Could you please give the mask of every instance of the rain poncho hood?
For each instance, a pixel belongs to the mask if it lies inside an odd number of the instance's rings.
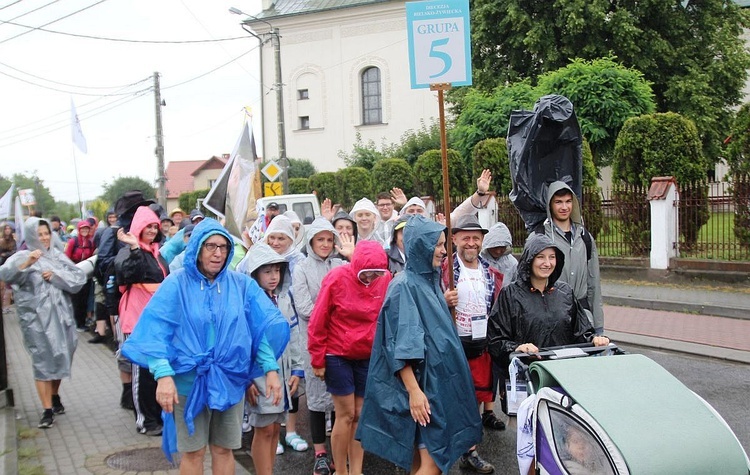
[[[332,232],[334,239],[334,245],[328,257],[336,252],[336,247],[341,245],[339,233],[327,219],[320,217],[314,220],[306,229],[306,237],[305,241],[306,249],[306,255],[315,257],[322,260],[313,250],[312,245],[312,241],[316,235],[322,232]]]
[[[571,221],[575,224],[580,225],[582,224],[582,217],[580,203],[577,196],[573,191],[572,188],[562,181],[556,181],[549,185],[547,196],[547,219],[552,222],[551,204],[555,193],[563,189],[567,190],[571,193],[573,201],[573,206],[570,217]]]
[[[23,228],[28,250],[19,251],[9,257],[0,268],[0,280],[12,285],[16,307],[25,345],[31,356],[34,378],[38,380],[56,380],[70,376],[73,355],[77,344],[76,325],[74,319],[70,295],[79,291],[86,282],[86,277],[83,271],[77,268],[67,256],[55,247],[52,235],[49,249],[42,245],[37,233],[41,224],[51,228],[48,222],[32,216],[25,221]],[[41,250],[42,254],[38,261],[23,270],[19,270],[19,266],[28,260],[30,253],[36,250]],[[41,273],[48,270],[53,271],[53,276],[49,281],[43,280]]]
[[[484,237],[482,246],[483,252],[489,249],[503,246],[507,247],[505,254],[508,254],[512,252],[512,236],[508,227],[503,223],[499,222],[490,228],[488,233]]]
[[[289,218],[292,224],[299,224],[299,227],[295,234],[293,245],[296,250],[301,251],[305,246],[305,229],[302,222],[296,212],[289,210],[285,212],[284,211],[283,215]]]
[[[527,242],[525,246],[517,267],[517,280],[527,285],[530,285],[532,263],[536,255],[548,248],[554,248],[556,256],[556,264],[554,270],[548,279],[547,288],[553,287],[561,275],[564,264],[565,258],[563,253],[550,238],[544,235],[532,234]]]
[[[356,202],[350,211],[350,215],[353,216],[359,211],[367,211],[374,214],[376,221],[380,220],[379,215],[377,208],[373,202],[367,198],[362,198]]]
[[[350,214],[342,210],[341,210],[336,213],[331,221],[332,225],[335,227],[337,221],[344,219],[348,221],[352,224],[353,232],[353,236],[356,242],[358,236],[357,229],[357,225],[353,218],[352,218]]]
[[[418,215],[411,218],[406,225],[404,239],[407,258],[405,271],[397,274],[391,284],[379,316],[371,357],[364,403],[356,436],[361,441],[363,448],[406,469],[410,470],[418,431],[421,440],[442,472],[447,473],[455,461],[466,451],[481,440],[482,429],[469,368],[446,303],[439,285],[439,269],[432,266],[434,253],[440,234],[446,230],[444,226]],[[421,389],[429,401],[431,409],[430,423],[425,427],[418,426],[410,414],[409,396],[398,374],[407,365],[411,365]]]
[[[289,325],[284,317],[255,282],[247,276],[226,269],[233,256],[232,237],[215,219],[206,218],[196,226],[187,245],[184,267],[166,278],[145,308],[130,338],[126,340],[122,350],[124,356],[142,366],[151,366],[154,360],[167,361],[176,375],[192,373],[196,376],[185,407],[185,420],[191,434],[195,416],[207,407],[223,411],[242,400],[247,386],[253,378],[263,374],[262,368],[257,364],[256,357],[260,343],[265,338],[277,358],[281,355],[289,339]],[[199,271],[198,258],[203,244],[211,235],[222,235],[229,245],[225,265],[211,282]],[[168,431],[172,415],[164,414],[165,418],[165,442],[172,436]]]
[[[286,235],[294,242],[295,238],[295,234],[292,222],[286,215],[279,215],[274,217],[268,226],[264,235],[264,242],[267,242],[269,235],[273,233],[280,233]],[[294,246],[293,244],[290,247],[291,250]]]
[[[248,255],[246,267],[247,274],[251,274],[264,265],[273,264],[286,264],[285,258],[274,251],[271,247],[264,243],[259,243],[254,245]]]
[[[410,198],[406,203],[401,209],[399,213],[400,215],[404,215],[405,212],[410,206],[415,205],[419,206],[423,209],[426,209],[426,206],[424,202],[421,198],[415,196],[415,197]]]

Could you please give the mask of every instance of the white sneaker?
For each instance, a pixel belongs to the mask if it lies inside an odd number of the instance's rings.
[[[281,443],[282,442],[277,442],[276,455],[278,455],[283,454],[285,449]]]
[[[245,402],[243,417],[242,427],[242,431],[243,433],[247,433],[252,432],[253,428],[250,424],[249,419],[248,404],[249,403]]]

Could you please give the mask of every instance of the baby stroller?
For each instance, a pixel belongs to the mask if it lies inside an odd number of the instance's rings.
[[[706,402],[654,361],[642,355],[625,354],[612,345],[608,347],[565,347],[539,351],[540,359],[524,354],[515,354],[524,364],[530,396],[521,405],[518,412],[518,457],[520,474],[530,473],[555,475],[690,474],[750,474],[750,462],[738,439],[721,416]],[[590,357],[606,351],[614,356]]]

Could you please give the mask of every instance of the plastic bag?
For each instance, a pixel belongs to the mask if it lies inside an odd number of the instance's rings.
[[[568,184],[581,201],[582,177],[582,138],[579,125],[571,101],[565,97],[558,95],[548,95],[540,98],[536,103],[533,111],[514,111],[511,115],[507,141],[508,145],[512,188],[510,199],[521,215],[529,232],[547,218],[547,189],[550,183],[560,180]]]

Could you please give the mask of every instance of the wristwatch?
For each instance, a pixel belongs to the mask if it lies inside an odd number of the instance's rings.
[[[481,197],[486,195],[486,192],[481,192],[478,190],[477,189],[476,194]]]

